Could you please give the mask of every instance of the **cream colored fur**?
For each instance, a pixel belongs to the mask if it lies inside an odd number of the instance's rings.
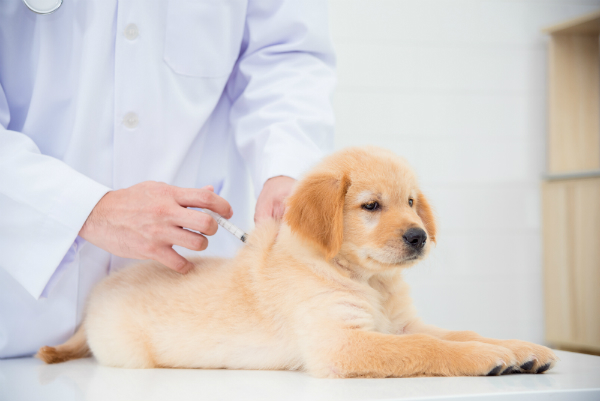
[[[382,377],[482,375],[516,371],[541,372],[553,366],[557,357],[548,348],[516,340],[492,340],[470,332],[452,332],[423,324],[417,316],[401,272],[426,256],[436,235],[433,214],[408,165],[392,153],[376,148],[351,148],[330,156],[300,181],[289,200],[285,218],[281,224],[273,221],[258,226],[251,234],[248,243],[234,259],[201,258],[192,259],[196,269],[183,276],[155,262],[139,263],[111,275],[96,287],[90,297],[85,320],[75,339],[62,346],[42,348],[37,355],[49,363],[87,355],[87,345],[102,365],[129,368],[153,368],[157,367],[303,370],[319,377]],[[412,254],[401,237],[410,227],[424,228],[429,238],[416,260],[409,260]],[[365,210],[363,204],[376,200],[380,208],[374,211]]]

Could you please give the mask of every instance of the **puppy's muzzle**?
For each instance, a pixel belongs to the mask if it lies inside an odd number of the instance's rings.
[[[420,251],[426,244],[427,236],[426,232],[420,228],[411,228],[406,231],[402,237],[405,243],[412,249],[416,251]]]

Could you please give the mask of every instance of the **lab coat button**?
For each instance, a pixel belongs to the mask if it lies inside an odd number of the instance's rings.
[[[132,41],[138,37],[139,33],[139,31],[137,25],[132,23],[132,24],[127,25],[127,26],[124,31],[124,34],[127,39]]]
[[[139,121],[138,117],[136,113],[130,112],[125,115],[123,120],[123,124],[128,128],[133,129],[137,127],[139,122]]]

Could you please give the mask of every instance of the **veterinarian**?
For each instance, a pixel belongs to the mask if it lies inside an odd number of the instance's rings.
[[[70,336],[81,319],[84,303],[93,285],[110,272],[135,259],[155,259],[182,273],[191,268],[182,255],[207,248],[207,237],[215,233],[216,223],[204,213],[186,207],[207,207],[231,219],[236,225],[248,230],[253,221],[283,215],[283,200],[289,193],[295,179],[333,146],[333,116],[329,98],[334,84],[333,57],[327,26],[326,0],[214,0],[149,2],[140,0],[66,0],[54,14],[40,16],[27,8],[21,0],[3,0],[0,9],[0,357],[32,355],[40,345],[60,343]],[[205,255],[232,255],[241,242],[222,229],[212,239]],[[248,205],[253,193],[258,197],[255,212]]]

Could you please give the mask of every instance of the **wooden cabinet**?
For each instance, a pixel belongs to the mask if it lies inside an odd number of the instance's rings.
[[[552,345],[559,348],[600,352],[600,40],[600,11],[545,29],[551,35],[549,58],[549,122],[548,145],[548,173],[542,187],[543,203],[544,269],[546,321],[546,339]]]

